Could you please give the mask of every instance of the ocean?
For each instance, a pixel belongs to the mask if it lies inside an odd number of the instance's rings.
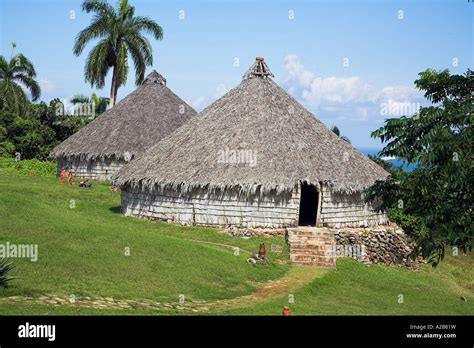
[[[411,170],[415,168],[416,168],[416,164],[405,165],[403,166],[403,161],[395,157],[394,159],[389,159],[388,162],[392,163],[397,166],[401,166],[406,170]],[[367,156],[367,155],[371,154],[372,155],[377,155],[380,150],[382,149],[378,148],[357,148],[360,152]]]

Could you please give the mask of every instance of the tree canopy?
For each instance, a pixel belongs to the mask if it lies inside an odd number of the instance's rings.
[[[153,64],[152,46],[143,33],[151,34],[157,40],[161,40],[163,36],[163,30],[157,23],[147,17],[141,16],[135,16],[135,8],[129,4],[127,0],[120,0],[115,9],[106,0],[85,0],[82,4],[83,11],[94,13],[91,24],[77,34],[72,52],[77,56],[82,53],[87,43],[99,38],[98,42],[92,49],[87,57],[85,69],[85,81],[98,88],[104,88],[105,80],[110,68],[112,68],[112,80],[110,94],[110,106],[115,105],[118,88],[126,83],[128,75],[128,56],[131,56],[135,69],[135,83],[138,85],[143,81],[146,67]]]
[[[415,163],[417,167],[410,171],[404,171],[399,168],[392,170],[392,176],[385,181],[377,183],[368,190],[368,199],[371,200],[380,195],[384,202],[380,209],[392,209],[392,214],[400,220],[411,221],[406,226],[417,242],[413,257],[420,254],[436,265],[444,256],[445,248],[449,246],[464,251],[471,250],[473,242],[473,228],[472,220],[474,199],[473,194],[473,143],[474,135],[472,131],[474,103],[474,78],[473,71],[469,70],[463,75],[451,75],[448,70],[438,71],[429,69],[419,74],[415,83],[416,87],[424,92],[425,97],[431,102],[432,106],[422,107],[415,115],[397,118],[387,119],[384,125],[372,133],[372,137],[380,138],[385,145],[378,156],[394,156],[408,164]]]
[[[331,129],[332,132],[338,136],[343,140],[349,143],[351,143],[350,139],[346,136],[341,136],[340,131],[338,127],[334,125]]]
[[[35,79],[36,77],[36,72],[32,63],[22,54],[17,54],[8,61],[4,56],[0,56],[0,110],[7,110],[13,112],[19,113],[23,112],[28,99],[23,89],[24,88],[30,91],[32,100],[35,101],[39,99],[41,94],[41,89]]]

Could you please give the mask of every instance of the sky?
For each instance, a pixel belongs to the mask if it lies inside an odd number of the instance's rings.
[[[170,1],[130,0],[136,15],[148,16],[163,27],[164,37],[160,42],[150,38],[154,57],[153,66],[147,68],[147,74],[155,68],[167,78],[167,86],[199,112],[240,83],[242,76],[258,56],[263,56],[274,75],[274,80],[329,127],[336,125],[355,147],[362,149],[381,147],[380,141],[370,138],[370,132],[383,125],[384,119],[414,113],[419,106],[430,105],[413,85],[420,72],[430,68],[438,70],[447,69],[456,74],[464,74],[467,68],[473,69],[474,0],[428,1],[424,0],[396,1],[343,1],[339,0],[313,1],[237,1]],[[92,88],[84,79],[85,60],[94,43],[90,43],[79,58],[72,54],[75,35],[90,23],[92,15],[81,11],[81,0],[0,0],[0,54],[9,59],[12,53],[11,41],[16,43],[15,53],[23,53],[33,62],[42,91],[41,100],[48,101],[54,98],[68,99],[77,94],[89,95],[94,91],[101,96],[109,96],[111,75],[103,89]],[[127,84],[119,89],[118,99],[122,99],[136,87],[132,68]]]

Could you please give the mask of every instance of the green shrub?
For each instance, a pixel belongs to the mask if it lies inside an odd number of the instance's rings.
[[[388,215],[391,220],[396,223],[410,236],[419,238],[423,238],[427,237],[428,231],[426,227],[423,223],[421,219],[415,216],[404,213],[402,209],[396,208],[389,208],[388,211]]]
[[[4,258],[0,260],[0,287],[2,287],[6,288],[10,286],[10,281],[14,279],[10,277],[9,278],[8,274],[13,268],[12,263],[7,260],[9,259]]]
[[[41,161],[36,159],[24,160],[17,161],[15,158],[10,158],[0,157],[0,168],[1,172],[5,173],[25,175],[30,175],[31,172],[38,176],[56,176],[57,167],[56,163],[49,161]]]

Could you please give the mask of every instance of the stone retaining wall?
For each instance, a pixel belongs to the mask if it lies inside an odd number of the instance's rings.
[[[391,225],[364,229],[358,228],[348,228],[333,230],[335,238],[336,246],[335,252],[337,257],[352,257],[365,263],[381,263],[389,265],[400,265],[406,267],[416,267],[418,262],[408,258],[408,254],[412,251],[413,243],[407,235],[397,225]]]
[[[407,256],[412,251],[413,243],[405,233],[397,225],[389,225],[370,228],[349,228],[337,229],[308,227],[288,228],[286,234],[287,243],[289,247],[291,261],[297,264],[321,266],[326,267],[334,267],[336,258],[341,257],[350,257],[367,264],[378,263],[389,265],[397,265],[405,267],[417,267],[419,259],[413,260]]]

